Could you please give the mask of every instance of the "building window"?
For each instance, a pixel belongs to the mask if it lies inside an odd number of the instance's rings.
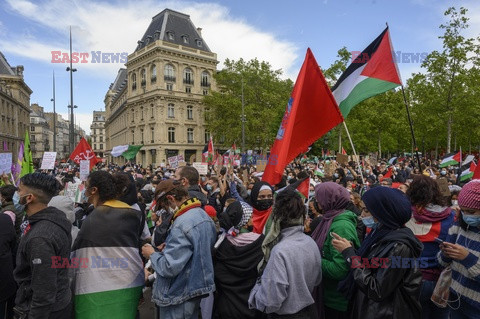
[[[187,107],[187,116],[188,120],[193,120],[193,106],[189,105]]]
[[[141,144],[144,144],[144,130],[142,129],[140,130],[141,134]]]
[[[131,131],[132,135],[132,144],[136,143],[135,142],[135,135],[133,130]]]
[[[191,93],[191,87],[186,87],[185,90],[186,93]]]
[[[200,39],[196,39],[196,43],[198,47],[201,47],[202,45],[202,41]]]
[[[154,118],[154,106],[155,105],[151,104],[151,118]]]
[[[136,75],[134,72],[131,77],[132,81],[132,90],[136,90]]]
[[[100,142],[103,142],[103,136],[100,136]]]
[[[189,39],[187,35],[183,35],[182,37],[183,43],[188,44],[189,43]]]
[[[169,143],[175,143],[175,128],[173,127],[169,127],[168,130],[168,139]]]
[[[175,113],[174,104],[168,104],[168,118],[173,118],[175,117]]]
[[[208,89],[203,89],[203,95],[208,95]]]
[[[100,150],[103,150],[103,144],[100,144]]]
[[[173,84],[171,83],[166,83],[166,90],[168,91],[172,91],[173,89]]]
[[[154,143],[154,129],[152,126],[151,131],[151,143]]]
[[[189,143],[193,143],[194,141],[194,132],[193,128],[188,128],[187,131],[187,142]]]
[[[94,144],[96,141],[96,137],[94,135],[93,140]]]
[[[31,131],[34,132],[35,130],[35,126],[31,126]]]
[[[207,71],[203,71],[201,75],[201,86],[204,87],[210,87],[209,74]]]
[[[164,70],[164,80],[167,81],[175,82],[176,78],[175,77],[175,72],[174,67],[170,64],[166,64]]]
[[[210,133],[209,132],[205,132],[205,143],[208,143],[210,139]]]
[[[141,86],[144,87],[146,86],[146,71],[147,70],[143,69],[141,71]]]
[[[141,120],[144,120],[144,109],[142,105],[141,110]]]
[[[152,85],[154,83],[156,83],[157,74],[156,70],[156,66],[154,64],[151,68],[151,81]]]
[[[193,77],[193,73],[191,69],[189,68],[187,68],[184,70],[183,79],[184,84],[194,84]]]
[[[173,41],[174,39],[175,41],[175,37],[174,32],[170,31],[165,32],[167,33],[167,35],[168,39]]]

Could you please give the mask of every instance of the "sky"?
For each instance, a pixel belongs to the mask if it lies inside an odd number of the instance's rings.
[[[474,37],[480,35],[480,2],[473,0],[405,0],[401,1],[383,0],[275,0],[232,0],[190,1],[122,0],[98,1],[88,0],[5,0],[0,2],[0,49],[11,66],[23,65],[25,82],[33,91],[30,103],[37,103],[49,111],[53,111],[52,94],[52,73],[56,75],[56,111],[67,118],[67,107],[70,103],[70,78],[66,63],[52,63],[52,51],[69,52],[69,27],[72,26],[73,52],[132,53],[154,16],[166,8],[176,10],[189,15],[194,25],[202,28],[202,37],[212,51],[217,53],[219,71],[225,58],[236,60],[240,58],[247,60],[255,58],[269,62],[273,69],[282,69],[284,78],[295,80],[304,58],[307,48],[311,49],[321,67],[326,69],[335,61],[338,50],[344,46],[350,51],[361,51],[380,34],[388,23],[394,50],[421,55],[442,48],[439,25],[447,21],[443,14],[449,6],[467,7],[471,25],[465,36]],[[89,134],[93,110],[104,110],[104,96],[120,68],[125,66],[121,63],[91,63],[91,57],[87,63],[73,64],[77,71],[73,75],[76,122]],[[413,73],[421,71],[421,62],[400,60],[398,66],[404,83]]]

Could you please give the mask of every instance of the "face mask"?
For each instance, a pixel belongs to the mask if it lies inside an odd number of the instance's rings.
[[[263,211],[269,209],[273,204],[273,199],[264,199],[262,200],[258,200],[257,202],[257,206],[259,211]]]
[[[453,200],[451,201],[453,206],[458,206],[458,200]]]
[[[287,180],[291,180],[292,178],[292,176],[287,176]]]
[[[207,184],[206,187],[208,191],[212,191],[213,187],[211,185]]]
[[[13,201],[15,209],[20,212],[22,212],[26,209],[25,204],[20,204],[20,197],[18,193],[19,192],[15,192],[13,197]]]
[[[338,173],[334,173],[334,177],[337,178],[339,177],[339,174]]]
[[[444,176],[446,175],[446,171],[441,171],[441,175]]]
[[[152,191],[154,194],[155,190],[155,187],[152,187]]]
[[[315,196],[315,192],[314,191],[310,191],[309,193],[309,197],[314,197]]]
[[[364,171],[367,173],[365,174],[369,174],[370,172],[370,170],[368,169]]]
[[[366,227],[373,229],[375,229],[377,227],[377,223],[374,221],[373,216],[368,216],[370,217],[366,217],[362,218],[362,221]]]
[[[470,226],[475,227],[479,227],[480,225],[480,216],[478,215],[468,215],[463,212],[462,213],[462,217],[465,222],[466,223]]]
[[[319,168],[322,169],[323,169],[323,165],[320,165]]]
[[[250,197],[251,193],[251,189],[248,189],[247,192],[247,193]]]

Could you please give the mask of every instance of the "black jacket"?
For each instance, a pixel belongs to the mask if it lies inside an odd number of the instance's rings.
[[[68,267],[54,268],[52,260],[59,255],[61,259],[60,264],[70,257],[71,247],[71,225],[63,212],[53,207],[48,207],[28,217],[29,223],[26,232],[21,238],[16,259],[17,266],[14,272],[15,279],[19,287],[17,293],[15,302],[17,307],[25,311],[29,311],[29,318],[49,318],[51,312],[64,309],[69,303],[71,299],[71,291],[69,287]]]
[[[192,198],[196,198],[201,201],[202,207],[203,207],[208,204],[207,196],[202,192],[199,185],[192,185],[188,187],[188,192],[190,197]]]
[[[392,268],[392,257],[400,258],[419,258],[422,250],[423,246],[414,236],[410,229],[402,228],[394,231],[372,246],[367,256],[370,263],[373,257],[390,258],[386,268],[352,268],[355,284],[349,306],[349,311],[351,318],[386,319],[401,319],[405,318],[412,319],[421,319],[421,307],[419,300],[422,277],[419,267]],[[350,264],[356,253],[352,247],[341,252]]]
[[[14,261],[16,249],[16,236],[14,226],[10,217],[6,214],[0,213],[0,302],[3,302],[13,296],[16,291],[16,284],[13,277]]]

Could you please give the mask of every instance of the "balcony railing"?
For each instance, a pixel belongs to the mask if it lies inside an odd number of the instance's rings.
[[[156,83],[157,78],[155,77],[157,76],[152,76],[151,78],[151,82],[152,84]]]
[[[174,82],[176,81],[176,77],[175,76],[171,76],[165,75],[164,78],[165,81]]]
[[[136,90],[136,83],[133,83],[132,86],[132,90]]]
[[[194,80],[192,79],[188,79],[184,78],[183,81],[184,84],[188,84],[192,85],[194,84]]]
[[[201,84],[202,87],[210,87],[211,85],[211,83],[206,81],[202,81]]]

